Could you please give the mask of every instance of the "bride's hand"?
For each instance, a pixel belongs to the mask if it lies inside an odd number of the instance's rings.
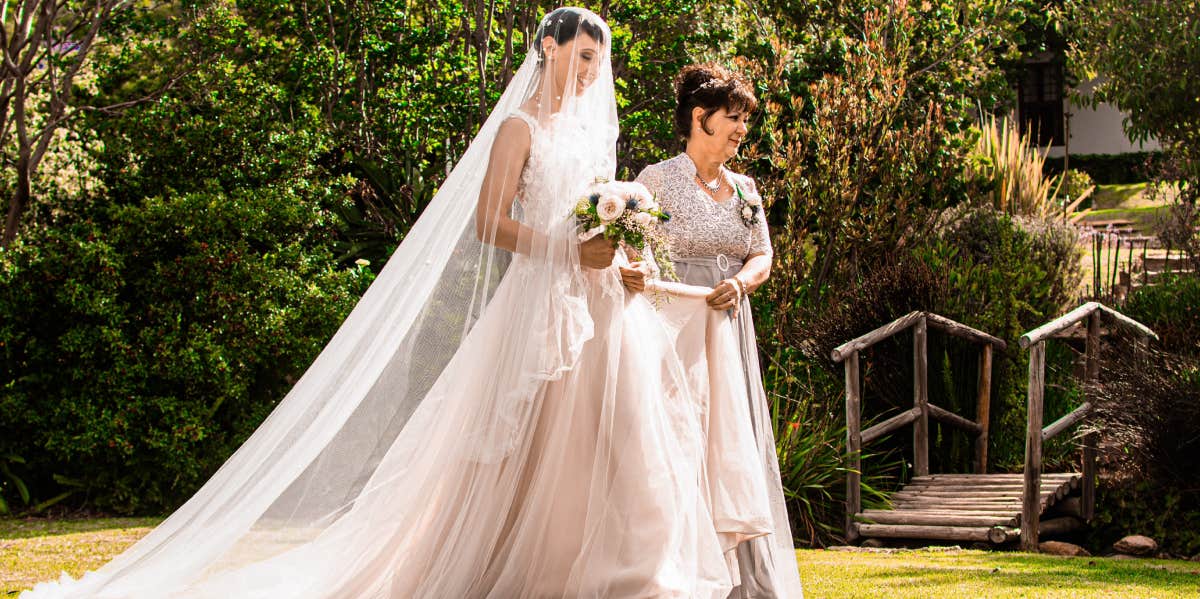
[[[623,284],[628,291],[636,293],[645,290],[645,281],[650,276],[651,272],[649,265],[644,262],[634,262],[628,267],[623,266],[619,267]]]
[[[720,282],[714,287],[712,292],[706,297],[706,301],[709,307],[719,311],[723,310],[736,309],[739,298],[739,290],[732,281],[727,279]]]
[[[614,242],[606,239],[601,235],[597,235],[579,245],[579,259],[582,266],[595,269],[603,269],[610,266],[614,257],[616,247]]]

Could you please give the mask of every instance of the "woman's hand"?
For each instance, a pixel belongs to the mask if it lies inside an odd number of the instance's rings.
[[[738,305],[741,295],[738,285],[730,279],[725,279],[717,284],[711,293],[706,297],[706,301],[709,307],[717,311],[735,309]]]
[[[579,244],[579,259],[582,266],[594,269],[603,269],[610,266],[614,257],[616,249],[615,242],[605,239],[601,234]]]
[[[651,270],[648,264],[640,261],[631,263],[628,267],[623,266],[619,267],[623,284],[628,291],[636,293],[643,291],[645,288],[645,281],[651,274]]]

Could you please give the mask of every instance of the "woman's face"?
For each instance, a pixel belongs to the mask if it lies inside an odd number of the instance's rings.
[[[601,45],[593,38],[585,32],[581,32],[575,38],[558,45],[550,35],[542,39],[546,58],[546,66],[551,72],[556,93],[578,95],[582,94],[596,79],[599,71],[601,59]]]
[[[688,142],[701,144],[701,149],[707,153],[718,155],[724,162],[736,156],[741,143],[748,131],[749,112],[738,108],[729,109],[721,108],[711,115],[707,121],[707,127],[711,134],[706,131],[701,121],[705,109],[697,107],[693,112],[693,122],[692,135]]]

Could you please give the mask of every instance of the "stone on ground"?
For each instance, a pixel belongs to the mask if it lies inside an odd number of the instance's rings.
[[[1070,543],[1059,541],[1044,541],[1039,544],[1039,551],[1044,554],[1075,557],[1083,557],[1092,555],[1087,550],[1080,546]]]
[[[1158,545],[1156,541],[1151,538],[1141,535],[1129,535],[1116,542],[1113,546],[1114,551],[1122,554],[1140,556],[1154,554],[1158,549]]]

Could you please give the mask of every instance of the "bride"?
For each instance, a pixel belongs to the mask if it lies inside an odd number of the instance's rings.
[[[618,267],[625,258],[600,238],[579,244],[570,211],[591,181],[614,175],[617,126],[608,26],[590,11],[567,8],[546,14],[524,63],[463,157],[386,267],[318,358],[262,425],[190,500],[138,543],[95,572],[38,585],[21,597],[154,598],[160,597],[423,598],[695,597],[724,599],[737,584],[736,545],[767,534],[791,535],[772,520],[762,468],[738,466],[738,459],[756,460],[752,431],[738,429],[736,389],[711,384],[710,372],[723,367],[711,352],[680,356],[681,335],[709,335],[704,293],[679,296],[665,322],[643,295],[626,291]]]

